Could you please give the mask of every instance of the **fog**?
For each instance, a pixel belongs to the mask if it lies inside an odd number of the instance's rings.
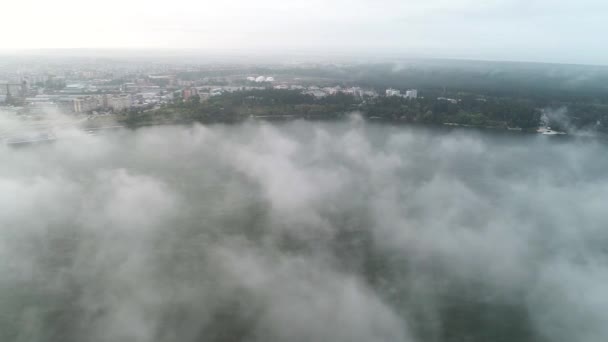
[[[0,146],[0,341],[406,341],[520,341],[597,342],[608,336],[607,249],[608,161],[604,142],[532,135],[400,127],[366,123],[355,117],[345,123],[247,123],[230,126],[159,127],[109,132],[94,136],[74,130],[58,130],[55,143],[16,148]]]

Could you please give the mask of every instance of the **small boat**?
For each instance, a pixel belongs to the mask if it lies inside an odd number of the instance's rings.
[[[543,135],[547,135],[551,136],[556,135],[564,135],[568,133],[563,132],[555,131],[550,128],[552,127],[547,127],[545,128],[540,128],[537,132],[542,134]]]
[[[15,135],[8,137],[3,140],[4,144],[8,146],[14,146],[14,147],[37,144],[54,142],[57,138],[52,132],[48,131],[42,131],[38,132],[28,132]]]

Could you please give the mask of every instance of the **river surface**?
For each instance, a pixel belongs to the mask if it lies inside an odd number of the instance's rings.
[[[0,341],[127,341],[144,342],[185,341],[451,341],[466,342],[530,341],[597,342],[608,337],[608,228],[608,146],[600,140],[449,128],[406,127],[367,123],[355,118],[347,122],[247,123],[233,126],[151,127],[135,131],[119,130],[93,135],[77,131],[58,132],[54,143],[17,149],[0,146]]]

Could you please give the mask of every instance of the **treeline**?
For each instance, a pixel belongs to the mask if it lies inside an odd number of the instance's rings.
[[[595,103],[608,105],[608,67],[600,66],[566,65],[531,63],[477,61],[429,59],[415,59],[391,63],[344,65],[321,65],[301,67],[278,67],[226,68],[222,70],[212,70],[182,73],[178,75],[182,78],[195,80],[205,77],[226,77],[234,75],[271,75],[289,78],[297,78],[323,80],[332,80],[337,83],[348,85],[357,85],[369,88],[380,89],[392,88],[403,89],[413,88],[422,89],[435,97],[443,96],[454,97],[470,94],[501,98],[526,99],[533,101],[535,106],[541,107],[579,103]]]
[[[593,103],[608,104],[608,67],[594,66],[542,64],[536,63],[489,62],[474,61],[418,60],[400,64],[390,63],[344,67],[351,76],[350,80],[362,86],[376,88],[392,87],[399,89],[416,88],[431,92],[435,95],[452,97],[471,94],[502,98],[527,99],[534,102],[535,106],[542,107],[559,104],[584,103]]]
[[[186,100],[177,99],[175,103],[154,111],[131,111],[125,115],[124,122],[130,125],[165,123],[200,122],[204,123],[223,122],[237,122],[251,117],[273,118],[335,119],[357,110],[367,118],[404,122],[413,122],[437,124],[448,123],[477,126],[537,128],[540,118],[540,113],[530,102],[501,99],[489,99],[472,97],[465,97],[457,101],[453,101],[429,98],[407,99],[402,97],[359,98],[348,94],[340,93],[320,98],[316,98],[297,90],[280,90],[268,88],[264,89],[234,92],[212,97],[202,102],[199,96],[193,96]]]
[[[330,119],[339,117],[344,113],[352,111],[357,109],[357,102],[354,97],[342,94],[319,99],[300,91],[290,90],[280,90],[268,88],[260,90],[239,91],[212,97],[202,102],[199,96],[193,96],[186,100],[179,98],[175,100],[173,104],[165,106],[158,110],[145,112],[140,110],[133,110],[125,114],[123,121],[128,125],[133,126],[160,123],[179,123],[194,122],[209,123],[224,122],[228,123],[241,121],[252,117],[277,118],[275,119],[288,118]]]
[[[593,66],[441,60],[405,60],[398,63],[348,65],[323,65],[299,67],[249,68],[228,67],[221,69],[185,73],[179,77],[198,79],[202,77],[219,77],[235,75],[272,75],[285,78],[299,78],[329,85],[356,86],[374,89],[381,93],[388,88],[405,89],[412,88],[419,89],[424,98],[409,100],[398,97],[390,98],[362,99],[340,94],[318,99],[298,91],[268,89],[226,94],[203,101],[194,97],[186,101],[179,101],[154,113],[131,113],[129,122],[171,120],[181,121],[224,122],[237,121],[249,117],[271,117],[336,118],[346,112],[358,110],[370,118],[428,123],[455,123],[464,125],[481,126],[534,128],[540,124],[540,108],[567,108],[565,119],[551,120],[552,127],[590,128],[608,131],[608,67]],[[457,103],[437,99],[441,97],[456,99]]]
[[[459,100],[430,98],[407,99],[400,97],[379,97],[364,104],[361,109],[368,117],[398,120],[403,120],[409,122],[432,123],[438,124],[445,123],[452,123],[464,125],[500,127],[504,128],[511,127],[516,127],[524,129],[532,129],[538,127],[540,121],[541,113],[530,102],[501,99],[488,99],[469,96]]]

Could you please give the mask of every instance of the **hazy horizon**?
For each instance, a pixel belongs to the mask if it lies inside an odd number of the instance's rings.
[[[417,63],[426,61],[463,63],[471,62],[517,64],[525,64],[602,67],[608,67],[608,63],[581,63],[565,61],[548,61],[489,58],[448,57],[444,56],[393,54],[368,54],[361,52],[350,52],[319,53],[300,51],[279,54],[260,51],[232,50],[210,51],[199,49],[161,48],[140,48],[136,49],[120,48],[58,48],[40,49],[32,48],[30,49],[0,49],[0,58],[77,58],[92,58],[138,60],[144,60],[160,62],[204,64],[260,64],[300,64],[304,63],[325,64],[341,63],[348,64],[391,64],[407,62]]]
[[[219,3],[203,3],[187,0],[175,2],[168,6],[160,6],[141,0],[125,2],[110,0],[90,11],[86,4],[73,0],[39,1],[31,0],[5,4],[0,29],[4,32],[19,32],[5,35],[0,50],[57,49],[195,49],[206,53],[281,54],[371,56],[375,55],[412,57],[562,63],[608,65],[608,50],[599,43],[602,32],[608,31],[605,15],[608,11],[608,3],[596,0],[586,0],[578,3],[542,0],[531,1],[511,0],[497,0],[480,3],[468,0],[451,1],[437,0],[428,1],[366,0],[324,2],[319,0],[303,2],[268,0],[249,2],[243,0]]]

